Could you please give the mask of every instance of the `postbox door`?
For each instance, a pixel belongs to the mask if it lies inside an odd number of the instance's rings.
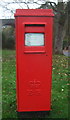
[[[52,31],[51,26],[52,28],[52,23],[48,25],[45,23],[39,23],[35,22],[37,23],[20,23],[22,24],[18,25],[17,32],[18,36],[17,34],[17,103],[18,108],[17,108],[19,112],[24,111],[46,111],[50,110],[51,94],[51,67],[52,63],[51,59],[52,55],[52,35]]]

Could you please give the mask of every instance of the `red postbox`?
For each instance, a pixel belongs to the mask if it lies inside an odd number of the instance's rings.
[[[16,55],[17,79],[17,111],[19,112],[23,112],[42,111],[50,111],[51,109],[51,90],[52,72],[52,33],[53,17],[54,15],[52,10],[50,9],[17,9],[15,14],[16,30]]]

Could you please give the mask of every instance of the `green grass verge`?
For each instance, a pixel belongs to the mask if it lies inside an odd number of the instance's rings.
[[[66,56],[60,55],[54,55],[53,58],[53,64],[52,81],[52,110],[49,116],[47,117],[50,118],[68,118],[68,85],[69,87],[68,79],[68,75],[69,73],[70,74],[69,72],[68,74],[68,59]],[[3,77],[2,81],[3,87],[2,93],[3,105],[3,118],[17,118],[16,107],[16,82],[15,84],[16,80],[16,68],[15,68],[16,66],[15,51],[7,50],[3,50],[3,55],[2,53],[3,59],[3,64],[2,62],[3,67],[2,72]]]

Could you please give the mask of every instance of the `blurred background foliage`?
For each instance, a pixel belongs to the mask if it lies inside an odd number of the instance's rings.
[[[6,26],[8,27],[4,27],[2,33],[2,43],[3,41],[2,48],[5,49],[15,49],[15,41],[14,32],[14,28],[10,26]]]

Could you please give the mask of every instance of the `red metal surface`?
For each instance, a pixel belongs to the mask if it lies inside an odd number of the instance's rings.
[[[18,9],[17,8],[15,15],[16,16],[54,16],[53,11],[52,9],[29,9],[31,10],[23,9],[25,10],[21,9],[22,10]],[[30,22],[29,20],[28,22]],[[39,22],[40,22],[40,21],[39,20]]]
[[[38,10],[38,13],[37,10],[18,10],[17,11],[16,15],[15,13],[16,19],[16,57],[17,73],[17,91],[16,89],[17,95],[17,110],[18,112],[29,111],[49,111],[51,108],[51,90],[52,72],[52,33],[53,15],[52,10],[48,10],[44,9],[45,10]],[[26,32],[40,33],[44,33],[45,45],[43,46],[26,46],[24,45],[25,41],[25,37],[24,36]],[[44,24],[44,26],[30,26],[26,26],[26,24]],[[29,15],[33,15],[33,11],[39,16],[33,16],[34,17],[28,16],[28,14],[26,13],[30,13],[29,14]],[[51,17],[47,17],[43,16],[46,14],[47,16],[48,15],[50,11]],[[26,14],[27,16],[28,17],[22,17]],[[45,12],[44,15],[41,13]],[[43,17],[40,16],[41,14]],[[24,13],[25,11],[27,12],[25,13]],[[19,16],[22,15],[21,17]],[[47,14],[46,13],[47,11]]]

